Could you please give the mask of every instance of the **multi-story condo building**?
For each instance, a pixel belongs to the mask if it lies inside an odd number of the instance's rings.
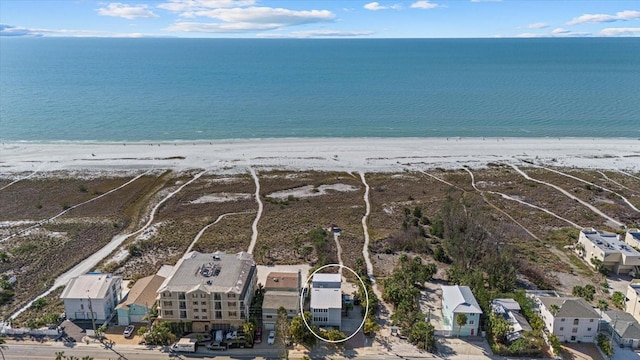
[[[114,312],[116,305],[120,302],[122,295],[122,277],[110,274],[98,273],[89,273],[71,279],[63,291],[60,297],[64,303],[66,318],[73,320],[93,320],[99,325],[110,319]]]
[[[220,329],[239,328],[247,321],[257,279],[257,272],[256,265],[251,254],[244,252],[236,254],[227,254],[219,252],[207,254],[194,251],[186,254],[183,258],[178,261],[169,277],[163,282],[157,292],[158,316],[160,320],[184,322],[192,322],[194,332],[208,331],[214,329]]]
[[[535,298],[539,306],[541,317],[548,331],[557,336],[560,342],[595,342],[600,318],[599,313],[585,300],[581,298],[551,297],[544,297],[540,296]]]
[[[601,266],[612,271],[616,274],[640,273],[640,252],[636,251],[633,247],[623,241],[618,234],[600,232],[593,229],[582,229],[579,235],[577,248],[580,254],[587,263],[594,267]]]
[[[312,323],[321,327],[335,327],[339,329],[341,325],[342,299],[341,284],[341,278],[340,274],[332,274],[316,273],[312,279],[312,285],[310,307],[312,318]]]

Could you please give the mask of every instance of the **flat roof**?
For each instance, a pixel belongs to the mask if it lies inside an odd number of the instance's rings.
[[[313,310],[315,308],[322,309],[329,309],[342,308],[342,296],[341,289],[337,288],[313,288],[311,294],[311,299],[310,306]]]
[[[601,249],[606,253],[621,253],[626,256],[640,256],[640,253],[619,238],[618,234],[600,232],[593,229],[584,229],[580,231],[585,235],[585,237],[595,245]]]
[[[112,283],[117,280],[121,280],[122,276],[113,276],[112,274],[98,273],[89,273],[71,279],[66,286],[60,297],[62,299],[71,299],[104,298],[106,295]]]
[[[300,298],[299,294],[291,292],[282,292],[278,291],[272,292],[267,291],[264,295],[262,309],[279,309],[281,306],[288,310],[298,310],[300,302]]]
[[[242,294],[251,277],[255,273],[256,267],[251,254],[244,252],[229,254],[219,252],[213,253],[201,253],[194,250],[181,258],[175,266],[171,275],[161,285],[157,292],[169,291],[174,292],[187,292],[201,290],[210,293],[231,293]]]
[[[331,274],[321,273],[317,273],[313,275],[312,282],[341,282],[341,278],[340,274]]]
[[[299,284],[299,274],[296,272],[272,272],[267,275],[267,279],[265,284],[265,288],[297,288]]]

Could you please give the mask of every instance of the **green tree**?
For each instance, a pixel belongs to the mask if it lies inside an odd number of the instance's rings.
[[[285,358],[288,358],[288,352],[286,349],[287,343],[287,339],[289,335],[290,324],[288,318],[287,310],[282,306],[277,310],[276,329],[276,337],[275,341],[277,345],[281,347],[281,351],[282,351]]]
[[[301,316],[299,315],[294,317],[289,328],[289,332],[291,339],[295,342],[303,345],[308,348],[312,348],[316,345],[317,339],[309,330],[306,326]],[[316,327],[311,324],[311,313],[308,311],[304,311],[304,316],[307,322],[315,331]]]
[[[436,346],[435,341],[434,328],[431,324],[426,322],[423,320],[419,320],[412,325],[408,335],[408,339],[411,343],[415,344],[418,348],[433,352]]]
[[[561,352],[562,351],[562,347],[558,338],[555,334],[549,334],[548,336],[549,342],[554,352],[554,354],[559,355]]]
[[[491,332],[497,342],[505,344],[507,343],[507,335],[513,331],[513,328],[510,322],[506,320],[503,316],[492,311],[491,310],[489,317],[489,321],[491,328]]]
[[[615,306],[620,309],[624,309],[625,307],[626,298],[624,294],[623,293],[619,291],[615,291],[612,295],[612,301]]]
[[[176,335],[172,332],[168,322],[158,322],[145,337],[145,343],[152,345],[169,345],[176,341],[177,339]]]
[[[609,305],[607,301],[602,299],[601,299],[597,301],[599,302],[598,303],[597,307],[602,311],[606,311],[609,309]]]
[[[555,304],[551,304],[549,310],[552,314],[552,315],[556,316],[560,309],[561,308],[557,305]]]
[[[256,326],[253,322],[249,321],[243,324],[243,330],[247,338],[247,342],[249,343],[253,343],[254,338],[254,334],[256,327]]]
[[[40,312],[47,304],[47,300],[44,298],[41,298],[34,300],[31,306],[36,312]]]
[[[336,329],[332,329],[327,331],[322,331],[322,337],[323,337],[329,340],[337,342],[338,343],[334,343],[335,346],[342,346],[343,344],[344,343],[339,341],[346,339],[346,335],[342,332]]]
[[[597,344],[602,350],[604,354],[610,357],[613,355],[613,348],[611,343],[608,337],[600,332],[597,337]]]
[[[363,326],[363,331],[365,335],[369,335],[379,330],[380,326],[370,317],[368,317],[365,321],[364,325]]]
[[[459,337],[461,332],[461,328],[467,324],[468,319],[466,314],[462,313],[458,313],[457,315],[456,313],[456,322],[459,327],[458,333],[458,337]]]
[[[4,338],[0,338],[0,355],[1,355],[3,360],[5,359],[3,350],[5,350],[7,349],[6,342]]]
[[[146,326],[141,326],[138,328],[137,335],[143,337],[148,330],[148,327]]]

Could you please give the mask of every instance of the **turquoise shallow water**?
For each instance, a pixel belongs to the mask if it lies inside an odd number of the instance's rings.
[[[4,141],[122,141],[302,137],[439,137],[454,136],[547,137],[640,137],[640,38],[514,39],[369,39],[365,40],[141,39],[0,38],[0,138]]]

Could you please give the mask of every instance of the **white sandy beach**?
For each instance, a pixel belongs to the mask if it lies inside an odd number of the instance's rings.
[[[571,167],[626,170],[634,172],[640,171],[640,139],[619,138],[396,138],[313,138],[309,139],[259,139],[224,141],[129,143],[6,143],[0,145],[0,176],[14,178],[22,174],[35,171],[41,175],[55,171],[101,172],[106,171],[126,171],[152,168],[177,170],[206,169],[220,173],[246,172],[248,166],[264,170],[270,169],[384,172],[402,171],[412,164],[421,168],[459,168],[466,165],[475,168],[486,166],[490,162],[518,163],[525,159],[541,164]]]

